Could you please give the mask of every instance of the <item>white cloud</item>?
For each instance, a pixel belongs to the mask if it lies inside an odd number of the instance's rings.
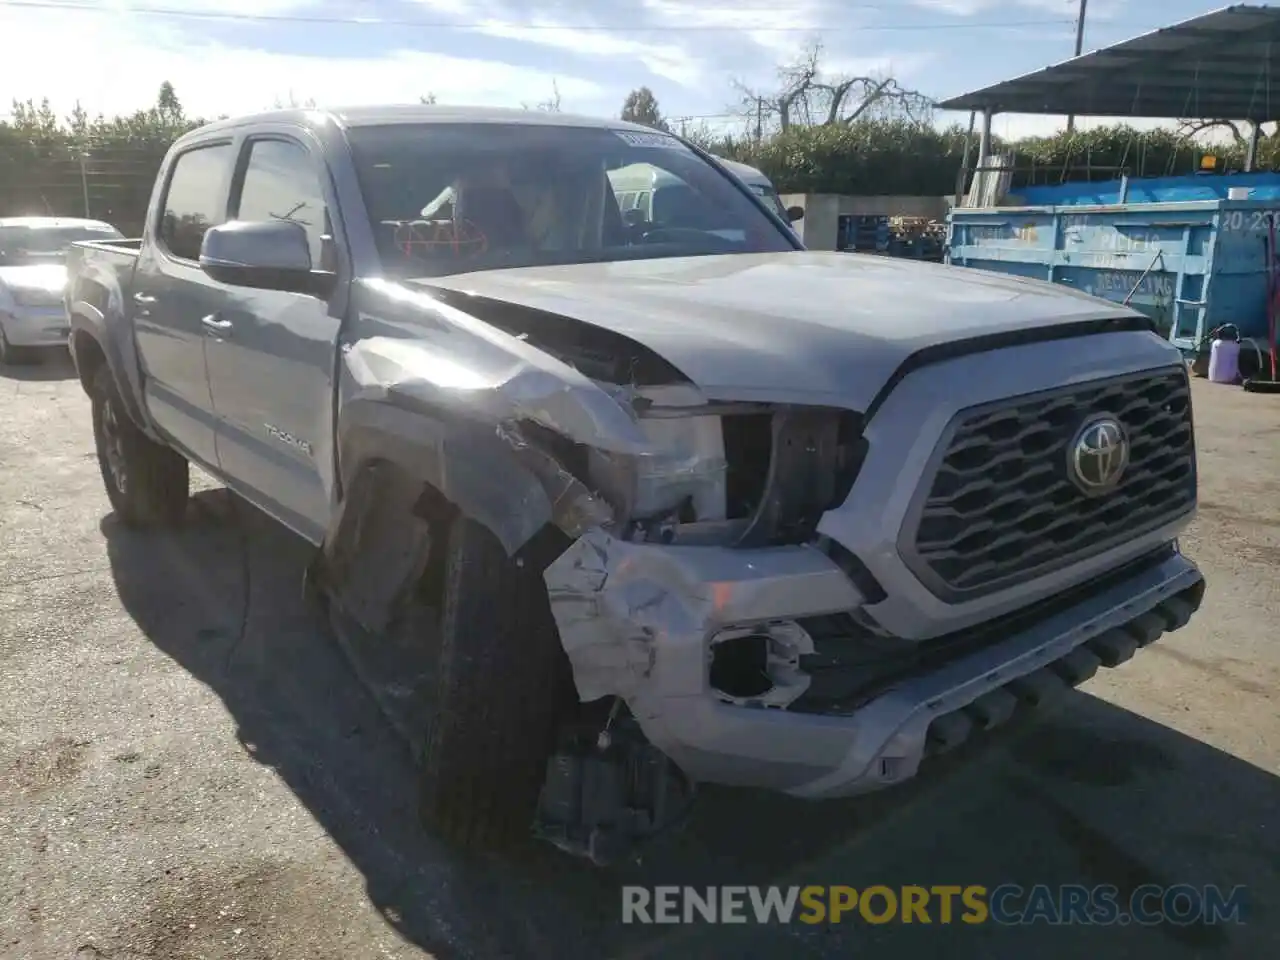
[[[313,98],[321,104],[344,105],[389,102],[416,102],[419,95],[434,91],[443,102],[516,106],[522,94],[550,92],[551,75],[544,71],[516,65],[406,49],[360,58],[282,54],[255,47],[235,47],[203,38],[198,21],[131,16],[120,2],[111,12],[95,13],[0,7],[0,32],[5,56],[0,57],[0,92],[18,100],[48,98],[55,109],[65,115],[78,100],[89,113],[121,114],[153,104],[161,82],[172,82],[189,115],[206,116],[243,113],[270,108],[279,97]],[[622,95],[588,79],[557,72],[556,79],[567,108],[590,112],[613,107]],[[260,13],[300,9],[308,4],[294,0],[197,0],[196,6],[224,11],[239,7]],[[56,63],[51,63],[49,51],[57,49]]]
[[[641,64],[653,74],[685,86],[692,86],[703,78],[702,66],[680,46],[630,39],[616,33],[578,29],[541,18],[537,18],[518,24],[494,20],[478,22],[475,31],[484,35],[563,50],[591,57],[614,60],[630,60]],[[528,29],[529,25],[537,26],[535,30]]]
[[[155,3],[148,0],[77,0],[67,0],[72,7],[97,6],[109,11],[127,12],[138,9],[155,8],[167,10],[179,10],[189,14],[212,14],[223,17],[234,16],[269,17],[296,14],[317,6],[320,0],[184,0],[180,3],[169,4]],[[59,3],[63,0],[46,0],[51,3]],[[159,19],[152,14],[151,19]]]
[[[892,77],[909,86],[913,77],[918,75],[935,58],[933,53],[922,51],[891,52],[872,57],[833,56],[824,58],[823,69],[828,76]]]
[[[615,19],[601,21],[590,8],[575,12],[571,18],[565,18],[557,6],[544,11],[499,0],[415,0],[418,6],[467,26],[468,32],[573,53],[583,57],[609,61],[619,67],[629,62],[641,64],[652,74],[685,86],[695,85],[704,77],[700,58],[692,54],[683,42],[645,29],[645,23]],[[615,29],[619,24],[633,22],[634,31]],[[614,13],[626,13],[625,8],[617,8]]]
[[[702,34],[702,46],[712,43],[720,30],[748,40],[767,51],[775,60],[784,61],[795,56],[809,40],[817,39],[824,23],[823,12],[826,5],[822,0],[801,0],[787,5],[782,19],[785,29],[769,29],[770,25],[780,22],[778,5],[768,0],[745,0],[735,3],[730,0],[641,0],[642,6],[655,25],[708,31]]]
[[[771,76],[779,65],[797,57],[839,15],[845,28],[857,14],[841,9],[838,0],[789,0],[783,13],[775,0],[619,0],[609,4],[585,0],[413,0],[420,7],[478,34],[518,41],[531,46],[558,49],[606,64],[616,73],[623,74],[631,63],[641,65],[650,73],[687,89],[704,91],[710,86],[728,88],[729,75]]]
[[[843,72],[836,63],[873,60],[900,75],[926,62],[922,55],[909,53],[854,57],[867,41],[848,29],[833,32],[828,29],[837,17],[842,29],[879,14],[875,11],[849,9],[839,0],[788,0],[783,11],[776,0],[616,0],[608,5],[595,0],[413,0],[419,8],[471,33],[517,41],[530,47],[563,50],[593,64],[591,68],[629,77],[626,87],[652,82],[635,67],[686,92],[676,98],[669,87],[658,94],[668,107],[696,100],[703,108],[720,109],[734,97],[733,80],[739,80],[752,87],[766,88],[775,82],[778,67],[797,59],[813,41],[822,40],[827,73]]]

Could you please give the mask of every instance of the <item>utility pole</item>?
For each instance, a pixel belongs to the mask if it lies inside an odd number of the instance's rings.
[[[1078,17],[1076,27],[1076,35],[1074,53],[1074,57],[1080,57],[1082,50],[1085,21],[1087,6],[1087,0],[1080,0]],[[1067,132],[1070,133],[1074,131],[1074,115],[1068,115],[1067,122]]]
[[[763,122],[763,97],[756,96],[756,110],[755,141],[757,146],[762,142]]]
[[[88,154],[86,150],[82,149],[79,153],[79,166],[81,177],[82,190],[84,209],[84,216],[88,219],[91,215],[89,189],[88,185],[86,163],[88,158]]]

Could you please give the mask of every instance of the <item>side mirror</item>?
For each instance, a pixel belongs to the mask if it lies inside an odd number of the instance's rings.
[[[804,208],[799,206],[792,206],[787,208],[786,212],[788,220],[793,223],[803,218],[805,214]]]
[[[306,230],[296,222],[280,221],[233,221],[210,228],[203,237],[199,260],[202,270],[213,279],[231,285],[298,293],[324,297],[331,292],[335,278],[333,274],[313,270]]]

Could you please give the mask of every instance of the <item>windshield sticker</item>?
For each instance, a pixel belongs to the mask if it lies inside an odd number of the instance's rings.
[[[613,130],[614,134],[630,146],[666,149],[686,150],[685,146],[677,139],[669,135],[657,132],[650,133],[645,132]]]

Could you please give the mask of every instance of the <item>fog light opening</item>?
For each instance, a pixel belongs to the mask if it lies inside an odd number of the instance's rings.
[[[709,653],[709,684],[713,691],[724,700],[743,706],[785,708],[804,693],[812,679],[799,668],[800,656],[814,653],[813,642],[805,630],[791,620],[724,632],[713,639]]]
[[[759,634],[749,634],[718,642],[713,646],[709,677],[711,685],[714,689],[733,698],[749,698],[761,696],[773,688],[774,684],[768,675],[768,657],[769,637]]]

